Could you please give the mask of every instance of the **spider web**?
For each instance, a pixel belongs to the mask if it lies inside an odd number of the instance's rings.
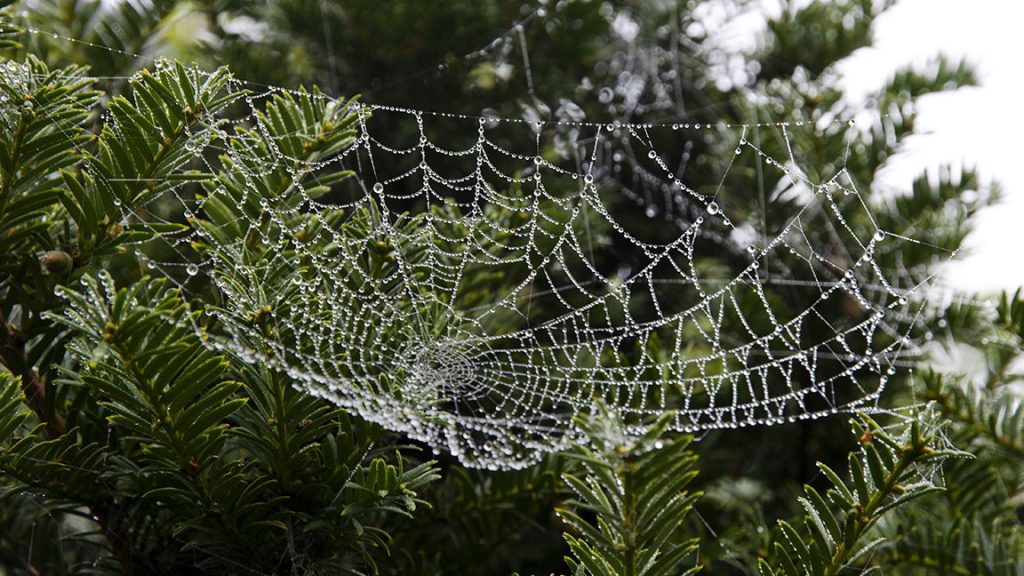
[[[557,122],[448,114],[382,105],[363,105],[272,86],[257,94],[243,97],[247,114],[235,119],[209,114],[188,145],[213,174],[223,167],[209,159],[220,154],[231,162],[236,192],[215,186],[197,197],[182,184],[141,211],[121,205],[123,221],[145,227],[169,200],[192,225],[182,234],[154,228],[176,257],[165,261],[148,249],[149,267],[179,281],[188,293],[209,277],[220,301],[205,308],[211,324],[196,326],[211,347],[288,373],[299,387],[454,456],[468,465],[492,468],[521,467],[581,439],[575,419],[596,411],[609,412],[637,433],[657,417],[679,432],[778,424],[856,410],[873,411],[890,378],[920,352],[913,332],[933,273],[899,266],[903,244],[935,251],[939,262],[951,253],[880,229],[845,162],[859,134],[853,124],[836,121],[739,124],[608,124],[577,121],[570,106]],[[259,113],[281,95],[358,114],[356,142],[312,163],[288,153],[290,135]],[[298,200],[278,201],[268,195],[263,178],[283,169],[296,184]],[[834,159],[798,144],[845,137],[846,153]],[[217,205],[244,208],[248,215],[227,220],[210,217]],[[346,182],[320,182],[318,176],[346,168],[356,176]],[[247,136],[229,135],[232,126],[257,128]],[[231,79],[228,90],[241,90],[244,83]],[[513,29],[525,56],[526,41]]]
[[[879,229],[842,160],[808,168],[792,134],[857,133],[839,122],[734,125],[541,123],[341,102],[313,95],[330,106],[348,106],[359,116],[355,144],[309,165],[292,156],[265,128],[259,142],[223,148],[237,170],[255,164],[268,173],[283,166],[298,178],[343,168],[356,171],[350,187],[325,194],[299,187],[299,202],[269,203],[254,170],[238,180],[241,198],[220,187],[201,197],[174,196],[188,218],[219,203],[251,206],[259,197],[258,217],[193,228],[183,235],[166,236],[177,251],[202,246],[187,275],[208,275],[224,299],[206,310],[221,328],[207,340],[218,349],[285,371],[304,389],[476,466],[495,468],[523,466],[578,439],[575,417],[608,410],[635,431],[654,418],[667,418],[669,429],[687,432],[783,423],[854,410],[873,410],[891,375],[918,350],[911,336],[926,280],[886,270],[884,264],[908,240]],[[711,188],[694,189],[670,155],[695,143],[731,157]],[[763,194],[793,210],[777,223],[750,209],[751,199]],[[746,136],[762,130],[783,141],[787,156],[777,159]],[[746,181],[753,165],[779,182],[768,192]],[[252,108],[286,91],[273,89],[247,100]],[[237,228],[231,241],[218,231],[228,225]],[[252,245],[265,246],[265,257],[253,258]],[[544,144],[562,138],[561,154]]]

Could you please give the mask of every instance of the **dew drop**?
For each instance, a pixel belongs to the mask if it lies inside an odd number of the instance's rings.
[[[875,242],[880,242],[884,240],[886,236],[884,232],[880,230],[875,233],[874,238]]]
[[[594,180],[592,175],[591,174],[587,174],[586,176],[585,174],[584,180],[586,184],[592,184]]]
[[[652,150],[650,152],[649,150],[648,157],[650,159],[654,159],[658,156],[657,155],[656,151]]]
[[[719,205],[714,201],[707,204],[707,212],[712,215],[718,214],[720,210]]]
[[[739,155],[742,153],[742,149],[739,147],[738,146],[735,150],[735,154],[738,155]]]
[[[657,214],[658,212],[656,207],[652,205],[653,206],[648,206],[645,211],[646,216],[649,218],[654,218]]]
[[[378,182],[373,185],[373,191],[378,194],[382,193],[384,189],[384,187],[382,183]]]
[[[193,263],[189,263],[186,268],[186,271],[189,276],[194,276],[199,273],[198,272],[199,270],[197,265]]]

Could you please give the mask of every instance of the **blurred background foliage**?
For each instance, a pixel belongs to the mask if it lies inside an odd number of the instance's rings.
[[[835,64],[871,43],[871,23],[892,1],[784,2],[747,52],[730,50],[716,35],[717,25],[761,8],[744,0],[554,0],[538,3],[503,0],[276,0],[258,3],[229,0],[3,0],[1,43],[8,61],[29,62],[34,102],[67,101],[50,116],[4,108],[0,216],[0,315],[5,386],[0,394],[3,488],[0,515],[0,567],[8,574],[328,574],[341,573],[442,574],[655,573],[630,566],[652,549],[677,560],[663,572],[818,574],[859,573],[870,567],[892,574],[1023,574],[1024,413],[1019,397],[1024,308],[1020,295],[1006,295],[991,305],[963,295],[930,307],[916,335],[931,344],[916,371],[896,374],[881,402],[885,408],[932,401],[936,411],[913,416],[916,428],[884,415],[856,421],[851,435],[842,416],[763,428],[708,432],[696,440],[664,436],[655,422],[649,439],[621,442],[601,453],[554,455],[523,471],[495,472],[468,469],[292,388],[288,378],[208,353],[186,334],[119,341],[118,334],[144,334],[159,315],[187,315],[176,295],[146,276],[145,254],[116,249],[128,241],[82,170],[82,157],[96,151],[106,116],[121,114],[115,95],[134,95],[127,78],[164,56],[212,70],[225,65],[250,88],[316,86],[329,95],[426,110],[535,119],[681,123],[823,122],[826,129],[787,135],[823,171],[846,155],[846,119],[858,118],[858,135],[845,166],[883,229],[923,241],[877,255],[886,269],[900,269],[910,286],[932,273],[943,249],[955,249],[969,232],[971,214],[998,196],[967,168],[921,176],[910,190],[876,190],[875,176],[913,131],[912,101],[925,94],[975,83],[971,67],[936,56],[936,66],[899,72],[863,109],[843,99]],[[718,185],[735,143],[710,136],[667,145],[666,156],[681,159],[688,185],[697,190]],[[186,398],[208,398],[216,418],[198,433],[179,422],[183,380],[151,361],[128,371],[167,343],[205,378]],[[735,219],[761,219],[769,236],[800,206],[798,196],[729,198]],[[647,209],[620,193],[635,175],[626,164],[603,175],[602,198],[635,228],[649,224]],[[778,182],[752,162],[730,168],[727,185],[774,190]],[[628,502],[661,503],[678,516],[637,527]],[[777,126],[759,130],[759,145],[779,158],[787,145]],[[612,244],[601,253],[606,266],[628,266],[637,255]],[[743,247],[724,239],[713,265],[731,269]],[[75,145],[59,156],[42,137],[57,131]],[[187,74],[166,72],[153,81],[187,91]],[[542,133],[546,156],[566,153],[557,133]],[[40,134],[36,157],[16,154],[28,134]],[[640,473],[649,467],[681,481],[665,485]],[[466,138],[450,125],[437,127],[441,142]],[[798,307],[802,294],[779,289],[772,296]],[[131,410],[119,416],[109,403],[120,393]],[[72,286],[81,300],[56,298],[59,286]],[[410,130],[382,116],[378,131]],[[693,217],[661,205],[659,218]],[[120,290],[134,298],[136,313],[126,314]],[[654,238],[676,234],[672,226],[650,227]],[[33,163],[46,166],[34,180],[25,177]],[[959,456],[929,464],[932,452]],[[836,301],[835,317],[850,313]]]

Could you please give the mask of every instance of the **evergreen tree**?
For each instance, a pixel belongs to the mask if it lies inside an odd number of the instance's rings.
[[[0,479],[0,567],[15,574],[334,574],[338,573],[455,574],[531,573],[616,574],[854,574],[872,569],[901,574],[1020,574],[1024,546],[1019,505],[1024,454],[1024,409],[1014,391],[1024,337],[1024,299],[1006,294],[994,309],[956,303],[922,324],[944,346],[972,346],[985,356],[981,381],[919,369],[913,377],[895,376],[881,405],[934,404],[908,418],[858,415],[849,434],[837,434],[847,417],[704,434],[700,441],[665,431],[665,421],[642,422],[647,434],[628,434],[611,414],[593,414],[578,423],[591,442],[520,471],[490,472],[472,469],[298,389],[290,376],[202,344],[203,309],[220,304],[215,287],[192,281],[187,303],[176,286],[188,280],[188,258],[211,248],[195,244],[184,255],[148,241],[156,234],[203,226],[232,241],[245,233],[231,222],[258,219],[259,199],[207,203],[204,213],[187,217],[159,200],[173,189],[211,198],[213,188],[259,190],[262,199],[288,206],[304,174],[278,167],[249,182],[256,167],[223,158],[197,164],[194,151],[204,141],[265,151],[280,140],[310,164],[354,144],[355,101],[327,105],[316,88],[276,94],[257,107],[267,131],[250,124],[229,135],[203,120],[244,110],[245,93],[233,88],[232,75],[259,85],[315,84],[337,96],[362,91],[370,101],[434,110],[558,119],[567,114],[621,122],[754,123],[780,118],[811,121],[857,116],[841,98],[834,65],[871,41],[871,23],[891,3],[862,0],[788,7],[770,23],[762,47],[744,58],[745,81],[722,83],[713,45],[703,40],[700,14],[707,4],[558,2],[543,9],[500,0],[443,3],[350,1],[250,3],[223,1],[0,0],[0,325]],[[878,255],[879,261],[923,281],[937,261],[935,249],[960,246],[977,205],[960,200],[963,191],[981,187],[973,171],[919,178],[905,194],[883,201],[872,188],[875,175],[915,128],[910,108],[921,95],[975,82],[969,67],[942,59],[926,73],[907,69],[891,79],[873,104],[889,116],[865,126],[844,167],[874,203],[872,211],[882,229],[921,240]],[[762,189],[773,190],[780,178],[742,161],[728,170],[733,143],[708,138],[670,152],[696,158],[686,177],[696,190],[763,180]],[[850,145],[842,128],[781,136],[777,125],[750,135],[767,154],[782,157],[787,143],[819,154],[811,165],[827,167]],[[780,197],[767,203],[729,198],[735,216],[763,221],[769,236],[801,205],[797,197]],[[253,241],[242,256],[272,279],[281,259],[301,259],[299,248]],[[333,170],[314,175],[326,194],[366,176]],[[294,230],[341,224],[341,211],[286,223]],[[608,200],[625,222],[646,222],[647,215],[631,201]],[[725,242],[705,265],[735,271],[738,257]],[[637,258],[629,249],[611,244],[599,256],[608,267]],[[345,227],[358,236],[376,215],[360,211]],[[772,292],[780,307],[799,307],[799,290]],[[541,134],[546,153],[560,154],[559,134]],[[624,38],[615,21],[640,24],[635,38]],[[609,187],[634,177],[628,170],[609,176]],[[152,64],[149,58],[167,54],[183,61]],[[849,312],[839,300],[831,311],[839,319]],[[261,309],[245,320],[263,329]],[[125,209],[139,216],[126,226],[119,217]]]

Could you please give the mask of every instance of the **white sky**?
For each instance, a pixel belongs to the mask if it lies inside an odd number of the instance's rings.
[[[976,167],[984,176],[998,181],[1004,197],[1001,203],[980,213],[965,247],[969,255],[947,267],[945,283],[958,289],[985,292],[1024,286],[1024,144],[1024,109],[1018,109],[1024,99],[1024,35],[1020,28],[1024,2],[1013,0],[903,0],[876,21],[875,47],[857,52],[843,67],[846,86],[853,96],[878,89],[895,70],[909,63],[924,64],[937,53],[965,57],[976,66],[982,86],[926,96],[918,103],[917,130],[924,134],[912,138],[894,165],[882,178],[894,184],[907,185],[925,167],[934,167],[943,162]]]

